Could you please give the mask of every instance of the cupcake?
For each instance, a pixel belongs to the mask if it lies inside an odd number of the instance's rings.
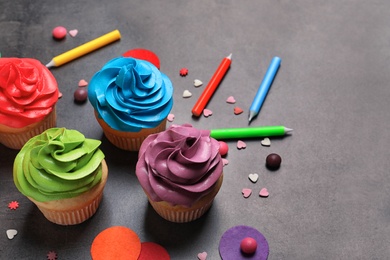
[[[48,220],[54,223],[62,225],[73,225],[81,223],[91,217],[96,211],[102,198],[103,190],[107,180],[108,171],[103,152],[99,149],[100,141],[86,138],[79,131],[62,128],[52,128],[32,138],[24,145],[15,158],[13,172],[14,182],[19,191],[37,205],[40,210]]]
[[[103,66],[103,68],[94,75],[90,81],[88,89],[88,98],[94,109],[96,119],[102,128],[105,135],[110,142],[117,147],[125,150],[134,151],[138,151],[142,142],[148,135],[166,130],[166,119],[173,105],[173,87],[170,79],[149,61],[130,57],[119,57],[111,60]]]
[[[138,160],[136,166],[136,175],[151,205],[158,214],[165,219],[175,223],[189,222],[200,218],[210,207],[222,184],[223,174],[223,165],[221,157],[219,153],[219,142],[210,137],[210,132],[205,130],[199,130],[188,124],[182,125],[171,125],[166,131],[148,136],[144,141],[139,151]]]
[[[12,149],[20,149],[30,138],[43,132],[43,131],[56,125],[56,117],[55,106],[58,100],[59,92],[56,80],[49,70],[37,60],[29,58],[0,58],[0,143]]]

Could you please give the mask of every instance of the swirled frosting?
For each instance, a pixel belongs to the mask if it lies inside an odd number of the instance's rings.
[[[171,125],[166,131],[150,135],[143,142],[139,152],[139,156],[136,168],[136,175],[142,187],[153,201],[165,201],[175,205],[181,205],[189,207],[198,200],[209,193],[221,175],[223,166],[221,157],[219,153],[219,142],[210,137],[210,132],[205,130],[199,130],[188,124],[182,125]]]
[[[154,65],[147,61],[128,57],[120,57],[112,60],[105,64],[102,69],[93,76],[89,84],[88,91],[88,97],[99,118],[101,118],[112,128],[116,130],[130,132],[138,132],[144,128],[153,128],[159,125],[168,115],[173,105],[173,89],[172,84],[168,77],[157,69]]]
[[[37,60],[29,58],[0,58],[0,124],[15,128],[21,128],[40,121],[51,112],[58,99],[59,93],[57,83],[51,72]]]
[[[102,170],[101,163],[104,158],[103,152],[98,148],[101,142],[99,140],[87,139],[79,131],[62,128],[51,128],[29,140],[23,147],[17,155],[14,162],[14,182],[19,191],[26,196],[42,202],[75,197],[89,190],[101,180],[102,174]]]

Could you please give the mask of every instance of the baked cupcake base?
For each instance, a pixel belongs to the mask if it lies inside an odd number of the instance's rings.
[[[74,225],[79,224],[85,221],[94,215],[97,210],[102,198],[103,194],[103,190],[105,186],[107,180],[108,174],[108,168],[104,159],[101,164],[102,166],[102,177],[101,181],[90,190],[76,197],[72,198],[51,201],[45,202],[40,202],[28,197],[39,209],[48,220],[54,223],[61,225]]]
[[[210,193],[203,197],[198,201],[190,207],[187,207],[179,205],[172,206],[170,203],[163,201],[156,202],[151,199],[147,193],[148,199],[151,205],[158,214],[163,218],[169,221],[177,223],[184,223],[193,221],[199,218],[206,213],[211,206],[215,197],[217,194],[222,184],[223,178],[223,174],[221,174],[213,189]]]
[[[56,111],[54,107],[51,113],[50,113],[41,121],[27,126],[22,128],[15,128],[9,127],[5,125],[0,124],[0,142],[7,147],[13,149],[21,149],[26,142],[31,138],[43,132],[48,129],[56,126]]]
[[[151,128],[145,128],[138,132],[124,132],[116,130],[112,128],[102,119],[98,117],[95,111],[95,116],[98,122],[102,128],[105,135],[110,142],[117,147],[124,150],[133,151],[138,151],[142,143],[146,137],[152,134],[164,131],[166,128],[166,123],[167,119],[165,118],[157,127]]]

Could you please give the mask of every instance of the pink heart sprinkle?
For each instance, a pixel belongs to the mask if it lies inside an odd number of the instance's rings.
[[[247,198],[251,195],[252,191],[251,189],[247,188],[243,188],[242,191],[243,197],[246,198]]]
[[[245,149],[246,147],[246,143],[240,140],[237,142],[237,149]]]
[[[170,122],[172,122],[174,120],[175,116],[174,114],[170,114],[167,116],[167,120]]]
[[[78,30],[76,29],[72,30],[69,31],[70,36],[74,37],[78,34]]]
[[[203,115],[206,117],[211,116],[213,112],[212,111],[208,109],[204,109],[203,111]]]
[[[236,103],[236,101],[234,97],[233,96],[229,96],[226,101],[228,103],[232,104]]]
[[[268,197],[269,195],[269,193],[267,189],[266,188],[262,188],[259,193],[259,196],[264,197]]]
[[[198,253],[197,257],[198,257],[199,260],[206,260],[207,256],[207,253],[205,252],[201,252],[203,253]]]
[[[243,113],[243,110],[239,107],[235,107],[234,109],[234,113],[235,115],[239,115],[239,114]]]
[[[58,97],[59,99],[62,98],[63,94],[60,92],[59,91]]]
[[[81,79],[78,84],[79,87],[84,87],[88,85],[88,82],[83,79]]]
[[[223,166],[228,165],[229,161],[227,159],[223,158],[222,159]]]

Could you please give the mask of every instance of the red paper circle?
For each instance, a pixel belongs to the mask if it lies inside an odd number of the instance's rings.
[[[154,65],[159,69],[160,69],[160,63],[159,59],[157,55],[151,51],[146,49],[133,49],[124,53],[122,56],[127,57],[131,57],[133,58],[145,60],[150,62]]]

